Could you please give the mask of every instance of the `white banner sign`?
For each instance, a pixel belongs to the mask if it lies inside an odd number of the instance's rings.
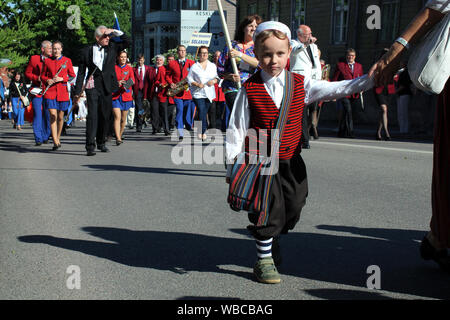
[[[198,45],[191,44],[191,39],[194,33],[202,34],[208,33],[212,35],[208,46],[210,47],[210,52],[217,50],[222,50],[225,46],[225,39],[220,18],[218,11],[207,11],[185,10],[181,10],[180,43],[188,48],[188,51],[195,52],[197,47],[204,44],[196,44]],[[189,50],[190,45],[193,49]]]
[[[191,40],[190,38],[189,46],[199,47],[201,46],[205,46],[209,47],[210,45],[211,40],[212,36],[212,33],[192,33]]]

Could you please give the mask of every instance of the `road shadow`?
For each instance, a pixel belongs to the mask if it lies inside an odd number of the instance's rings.
[[[315,297],[327,300],[393,300],[389,297],[384,296],[377,292],[377,290],[364,290],[366,291],[339,289],[308,289],[304,292]]]
[[[84,136],[80,129],[75,132],[72,132],[72,128],[67,135],[61,136],[61,140],[62,148],[55,152],[52,150],[53,144],[50,136],[48,144],[43,144],[39,146],[35,145],[34,135],[32,131],[28,130],[25,132],[2,132],[0,136],[0,150],[19,153],[53,153],[63,155],[75,155],[79,156],[84,155],[84,151],[77,154],[75,150],[68,150],[68,147],[73,147],[77,145],[84,145],[84,142],[80,139]]]
[[[85,227],[81,229],[91,235],[111,242],[70,239],[54,237],[49,235],[34,235],[22,236],[18,238],[21,242],[47,244],[55,247],[79,252],[113,261],[127,266],[170,271],[179,274],[184,274],[192,271],[226,273],[249,279],[253,278],[251,273],[228,270],[220,267],[220,265],[235,265],[251,267],[253,262],[254,252],[254,246],[253,241],[179,232],[137,231],[117,228],[99,227]]]
[[[279,269],[280,273],[303,278],[367,288],[367,280],[373,273],[366,270],[371,265],[379,266],[381,274],[381,290],[417,296],[441,299],[450,299],[450,275],[444,272],[433,262],[425,261],[421,259],[419,252],[420,241],[427,232],[419,230],[389,229],[379,228],[361,228],[340,226],[318,225],[317,229],[341,233],[337,235],[320,233],[290,233],[286,235],[282,235],[280,241],[283,258],[283,264]],[[239,234],[243,234],[242,229],[232,230]],[[332,299],[341,299],[337,293]],[[355,293],[354,297],[358,300],[359,293]]]
[[[27,153],[45,153],[63,155],[73,155],[80,156],[85,155],[85,152],[81,151],[78,153],[72,149],[73,145],[78,144],[76,143],[66,142],[61,140],[62,147],[56,151],[52,151],[53,143],[43,144],[40,146],[35,146],[33,141],[33,144],[29,143],[25,145],[25,144],[10,142],[0,141],[0,150],[18,153],[22,154]]]
[[[307,279],[357,287],[366,290],[366,281],[372,275],[367,273],[367,266],[378,265],[381,271],[381,290],[429,298],[450,299],[450,286],[449,275],[441,271],[436,265],[420,260],[417,239],[422,237],[424,232],[419,230],[369,229],[369,236],[376,234],[379,238],[365,238],[365,229],[360,229],[359,236],[322,234],[314,233],[292,233],[281,236],[281,248],[283,256],[283,263],[279,270],[283,277],[287,275]],[[181,275],[191,271],[225,273],[254,281],[251,269],[256,258],[254,241],[249,238],[230,238],[179,232],[141,231],[104,227],[83,227],[82,231],[104,240],[96,241],[60,238],[47,235],[29,235],[17,237],[21,242],[43,244],[79,252],[113,261],[127,266],[167,270]],[[347,298],[360,299],[383,299],[375,290],[370,294],[347,290],[345,296],[339,294],[342,290],[317,289],[307,291],[312,295],[322,298],[337,299]],[[249,272],[224,269],[220,265],[235,265],[249,268]],[[238,229],[229,230],[239,234],[247,234],[246,230]],[[328,226],[320,226],[323,230]]]
[[[318,131],[319,137],[337,138],[336,142],[341,142],[343,143],[348,142],[352,142],[356,140],[361,140],[376,141],[380,145],[384,145],[386,141],[378,141],[375,139],[377,130],[374,126],[373,130],[364,127],[360,128],[356,127],[354,131],[355,135],[355,138],[346,138],[337,136],[337,128],[330,125],[330,123],[328,123],[323,126],[319,125],[317,129]],[[391,140],[389,141],[398,142],[416,143],[423,144],[433,144],[433,137],[425,134],[412,133],[408,135],[402,135],[394,130],[390,129]],[[314,140],[312,136],[310,140]]]
[[[189,176],[214,177],[224,178],[225,174],[225,171],[209,170],[202,170],[183,168],[184,169],[168,168],[144,167],[131,166],[121,165],[104,165],[98,164],[92,165],[88,164],[81,166],[100,171],[110,171],[131,172],[146,173],[165,174],[169,174]],[[220,174],[213,174],[218,173]]]

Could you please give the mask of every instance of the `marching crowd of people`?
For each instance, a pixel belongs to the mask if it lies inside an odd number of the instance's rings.
[[[143,54],[138,55],[134,68],[130,62],[127,50],[130,44],[128,37],[121,32],[101,26],[95,31],[95,43],[83,49],[80,66],[74,67],[70,58],[63,56],[63,44],[58,41],[42,41],[40,53],[31,57],[24,74],[13,72],[6,97],[3,81],[0,88],[2,112],[13,124],[17,130],[22,130],[24,123],[25,99],[30,100],[33,110],[33,130],[37,147],[52,138],[54,151],[61,147],[60,137],[66,133],[66,127],[74,124],[76,120],[86,121],[86,145],[87,155],[94,155],[95,146],[99,151],[110,152],[104,142],[114,136],[118,145],[123,144],[125,127],[142,133],[142,128],[151,125],[152,134],[163,133],[167,136],[176,128],[179,140],[183,140],[184,130],[192,131],[195,119],[203,123],[198,138],[205,141],[207,129],[216,128],[225,132],[238,90],[238,82],[243,83],[261,67],[254,51],[253,33],[262,20],[257,14],[245,18],[238,27],[230,51],[228,47],[213,53],[213,61],[209,61],[209,47],[201,47],[197,49],[198,62],[186,58],[186,47],[182,45],[177,46],[177,56],[157,54],[154,58],[154,66],[147,65]],[[335,81],[355,79],[363,75],[363,68],[356,60],[356,51],[350,48],[336,66],[334,74],[330,75],[330,66],[325,63],[309,26],[300,25],[297,31],[297,40],[291,39],[292,52],[289,57],[286,69],[313,79]],[[409,133],[408,106],[412,92],[405,61],[404,66],[395,77],[396,83],[378,87],[373,90],[380,109],[379,126],[376,131],[376,139],[381,141],[381,130],[385,132],[384,140],[390,140],[388,125],[388,106],[394,93],[398,95],[398,121],[401,135]],[[361,101],[361,92],[336,100],[338,127],[338,137],[354,138],[352,109],[356,108]],[[307,106],[302,125],[302,149],[310,149],[309,138],[319,139],[318,124],[321,108],[325,101],[318,101]],[[231,58],[236,59],[239,73],[235,73],[230,62]],[[122,42],[109,41],[119,34]]]
[[[109,152],[106,143],[108,137],[115,136],[117,146],[123,143],[125,127],[136,127],[136,133],[142,132],[142,127],[151,124],[152,134],[164,133],[167,137],[172,130],[176,130],[179,140],[183,140],[185,133],[193,130],[197,118],[202,126],[197,138],[204,142],[208,128],[228,129],[225,147],[227,163],[232,163],[244,145],[248,149],[250,140],[262,137],[247,137],[248,129],[274,129],[275,121],[283,108],[290,108],[279,148],[280,165],[271,190],[270,214],[262,225],[260,217],[249,213],[249,229],[256,241],[257,257],[254,273],[259,281],[265,283],[277,283],[281,280],[276,268],[281,262],[278,237],[292,229],[298,221],[308,193],[306,169],[300,151],[309,148],[310,135],[315,139],[319,138],[317,129],[321,106],[324,101],[338,101],[338,137],[355,138],[352,111],[364,91],[373,90],[380,112],[379,125],[376,131],[376,139],[390,139],[387,116],[390,95],[397,93],[399,125],[401,133],[408,133],[408,105],[411,94],[411,83],[403,61],[398,58],[405,41],[413,41],[415,30],[406,33],[388,49],[383,50],[376,65],[370,71],[370,77],[365,75],[361,64],[356,61],[356,50],[349,48],[344,58],[338,62],[333,75],[329,74],[329,68],[321,58],[319,49],[310,27],[301,24],[297,31],[297,40],[292,39],[290,29],[282,23],[273,21],[265,22],[256,14],[244,19],[238,27],[230,48],[214,52],[213,61],[209,61],[209,47],[198,47],[198,61],[187,59],[186,46],[177,46],[177,57],[156,55],[154,66],[147,66],[143,55],[138,55],[136,66],[132,67],[126,50],[130,44],[128,36],[120,31],[101,26],[96,29],[94,43],[82,49],[76,74],[70,58],[63,56],[63,44],[58,41],[42,41],[40,54],[31,57],[24,76],[15,72],[9,87],[9,96],[6,100],[2,90],[2,108],[13,107],[10,115],[16,128],[20,131],[24,124],[23,107],[30,98],[34,110],[33,129],[36,145],[47,143],[51,135],[54,152],[62,147],[61,135],[66,115],[72,113],[77,105],[79,117],[86,119],[86,156],[94,156],[96,151]],[[442,201],[448,193],[448,182],[437,174],[433,178],[433,217],[430,233],[424,238],[421,248],[422,257],[435,260],[440,266],[448,270],[450,265],[446,250],[449,245],[448,200]],[[432,0],[424,12],[435,14],[434,18],[418,17],[435,24],[449,8],[432,5],[443,1]],[[448,160],[435,159],[435,170],[448,170]],[[435,147],[435,153],[448,155],[448,146],[443,141]],[[232,165],[228,167],[227,182],[234,183],[230,179]],[[233,70],[232,57],[237,62],[238,74]],[[24,78],[31,82],[31,88],[27,89]],[[441,102],[443,106],[449,99],[446,95]],[[111,41],[114,36],[120,38],[120,42]],[[396,87],[389,83],[398,78]],[[395,62],[395,69],[389,65]]]

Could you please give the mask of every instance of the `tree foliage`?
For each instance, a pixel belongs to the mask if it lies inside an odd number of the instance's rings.
[[[94,42],[94,30],[99,25],[104,25],[108,27],[113,27],[114,21],[114,11],[118,15],[121,30],[129,34],[131,27],[131,0],[99,0],[95,1],[75,0],[17,0],[13,1],[1,1],[0,12],[0,24],[1,28],[0,35],[0,58],[10,58],[16,66],[25,63],[29,56],[40,53],[39,47],[42,40],[60,40],[64,44],[63,54],[71,58],[76,65],[79,51],[84,45]],[[70,19],[81,22],[78,26],[69,23]],[[76,12],[68,10],[69,7],[78,8]],[[19,57],[26,57],[25,62]]]
[[[23,65],[27,62],[28,58],[26,54],[28,44],[35,38],[36,34],[29,28],[29,18],[25,14],[20,16],[14,16],[15,23],[15,27],[3,26],[0,30],[0,58],[5,59],[9,59],[12,63],[7,65],[10,68],[16,68],[23,69]],[[0,68],[5,65],[0,64]]]

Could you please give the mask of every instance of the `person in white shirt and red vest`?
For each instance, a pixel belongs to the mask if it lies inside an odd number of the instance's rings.
[[[145,64],[145,59],[144,55],[140,54],[137,60],[137,65],[134,69],[134,76],[136,81],[133,87],[135,103],[135,112],[136,132],[141,132],[144,120],[141,115],[144,113],[144,101],[148,101],[152,86],[154,81],[155,81],[156,75],[155,69]]]
[[[247,228],[256,240],[257,258],[253,271],[257,280],[263,283],[279,283],[281,279],[276,267],[281,263],[280,247],[277,240],[280,234],[284,234],[293,229],[298,222],[308,194],[308,185],[305,164],[301,156],[302,119],[306,105],[322,100],[328,100],[342,97],[358,92],[368,90],[374,85],[372,79],[366,76],[357,79],[334,82],[313,79],[285,70],[291,50],[290,42],[291,34],[287,26],[279,22],[271,21],[259,24],[255,32],[255,50],[261,69],[249,78],[238,92],[232,111],[226,137],[227,182],[230,183],[232,165],[244,146],[247,152],[258,154],[264,150],[270,150],[261,135],[270,137],[279,115],[283,96],[291,93],[285,92],[286,80],[293,78],[293,95],[280,145],[277,153],[278,159],[278,170],[275,174],[269,196],[269,216],[262,223],[258,214],[248,213],[250,224]],[[258,150],[249,149],[251,145],[259,146]]]
[[[354,130],[352,113],[352,109],[360,98],[359,93],[355,93],[341,99],[339,102],[340,103],[338,115],[338,127],[339,125],[338,137],[354,138]],[[354,79],[363,76],[363,70],[362,65],[356,62],[356,51],[350,47],[346,53],[346,61],[338,62],[334,75],[331,81],[337,81]]]
[[[420,254],[423,259],[435,261],[443,270],[450,272],[450,257],[447,252],[450,247],[450,82],[448,78],[445,86],[439,97],[436,111],[433,153],[433,167],[431,195],[432,213],[430,224],[430,230],[423,239],[420,246]],[[377,86],[386,85],[392,81],[393,77],[399,69],[404,54],[411,44],[418,42],[436,25],[450,14],[450,0],[429,0],[424,8],[419,12],[401,35],[391,46],[388,52],[370,69],[369,74],[374,75]]]
[[[68,111],[70,106],[70,97],[67,83],[76,77],[73,67],[71,59],[62,55],[63,46],[60,41],[55,41],[52,45],[52,57],[45,60],[41,78],[48,88],[48,89],[44,96],[44,103],[50,114],[50,123],[51,133],[54,145],[52,150],[56,151],[61,147],[60,138],[64,122],[64,113]]]

